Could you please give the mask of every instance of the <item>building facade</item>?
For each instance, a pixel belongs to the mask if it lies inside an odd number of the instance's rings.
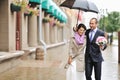
[[[14,1],[20,1],[18,0],[2,0],[0,4],[0,42],[0,51],[10,52],[17,51],[21,51],[33,48],[42,47],[44,48],[45,52],[46,53],[50,53],[49,51],[52,49],[55,51],[51,53],[55,53],[58,52],[54,50],[56,46],[57,47],[65,46],[69,39],[72,35],[73,31],[72,32],[72,27],[74,27],[76,22],[76,17],[77,17],[75,12],[77,12],[78,11],[73,11],[69,9],[59,7],[60,2],[49,0],[44,0],[40,2],[37,6],[39,13],[37,13],[37,15],[33,13],[32,15],[27,13],[26,15],[26,10],[22,10],[25,8],[21,8],[19,11],[19,7],[17,10],[14,10],[13,5]],[[49,4],[50,9],[46,10],[47,8],[45,5],[49,6],[47,5]],[[50,13],[49,10],[52,9],[53,7],[54,11]],[[28,6],[30,7],[35,8],[35,6],[33,5]],[[48,1],[52,1],[52,3],[51,4],[46,2]],[[54,9],[54,7],[57,7],[57,9]],[[61,12],[57,12],[58,9]],[[29,5],[29,1],[30,2],[29,0],[27,4]],[[28,0],[25,0],[23,1],[27,1]],[[59,16],[60,15],[62,16]]]

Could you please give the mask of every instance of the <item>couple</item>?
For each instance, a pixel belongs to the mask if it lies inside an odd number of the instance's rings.
[[[96,18],[92,18],[90,21],[89,26],[90,24],[90,29],[86,30],[86,26],[84,24],[80,24],[78,25],[76,30],[75,33],[74,38],[73,36],[70,40],[70,49],[69,53],[68,64],[72,64],[70,63],[74,60],[72,59],[76,59],[76,67],[77,71],[84,71],[84,64],[85,66],[85,72],[86,80],[92,80],[92,78],[91,77],[93,68],[94,68],[95,74],[95,80],[101,80],[101,68],[103,59],[101,51],[101,49],[103,50],[105,49],[107,45],[103,46],[98,46],[100,45],[96,44],[96,41],[97,37],[101,36],[105,36],[103,37],[107,38],[107,34],[106,36],[105,32],[102,31],[97,28],[98,24],[98,22]],[[84,57],[84,49],[86,46],[85,55],[85,60]]]

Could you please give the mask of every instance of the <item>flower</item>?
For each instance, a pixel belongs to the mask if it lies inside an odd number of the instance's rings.
[[[26,14],[33,15],[35,15],[39,16],[39,9],[38,11],[37,7],[33,8],[28,5],[25,9],[24,12]]]
[[[48,17],[44,17],[42,20],[44,23],[49,22],[50,22],[50,18]]]
[[[103,36],[99,36],[96,40],[96,44],[101,45],[102,45],[102,46],[107,44],[107,39]]]

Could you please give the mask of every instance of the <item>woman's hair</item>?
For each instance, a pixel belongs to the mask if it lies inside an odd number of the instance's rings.
[[[81,27],[85,29],[86,31],[86,26],[84,24],[80,23],[77,27],[76,31],[78,31]]]

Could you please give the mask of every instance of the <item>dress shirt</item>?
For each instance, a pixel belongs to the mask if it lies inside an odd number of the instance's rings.
[[[95,28],[95,29],[90,31],[89,37],[92,41],[94,37],[97,30],[97,28]],[[92,34],[92,38],[91,36]]]

